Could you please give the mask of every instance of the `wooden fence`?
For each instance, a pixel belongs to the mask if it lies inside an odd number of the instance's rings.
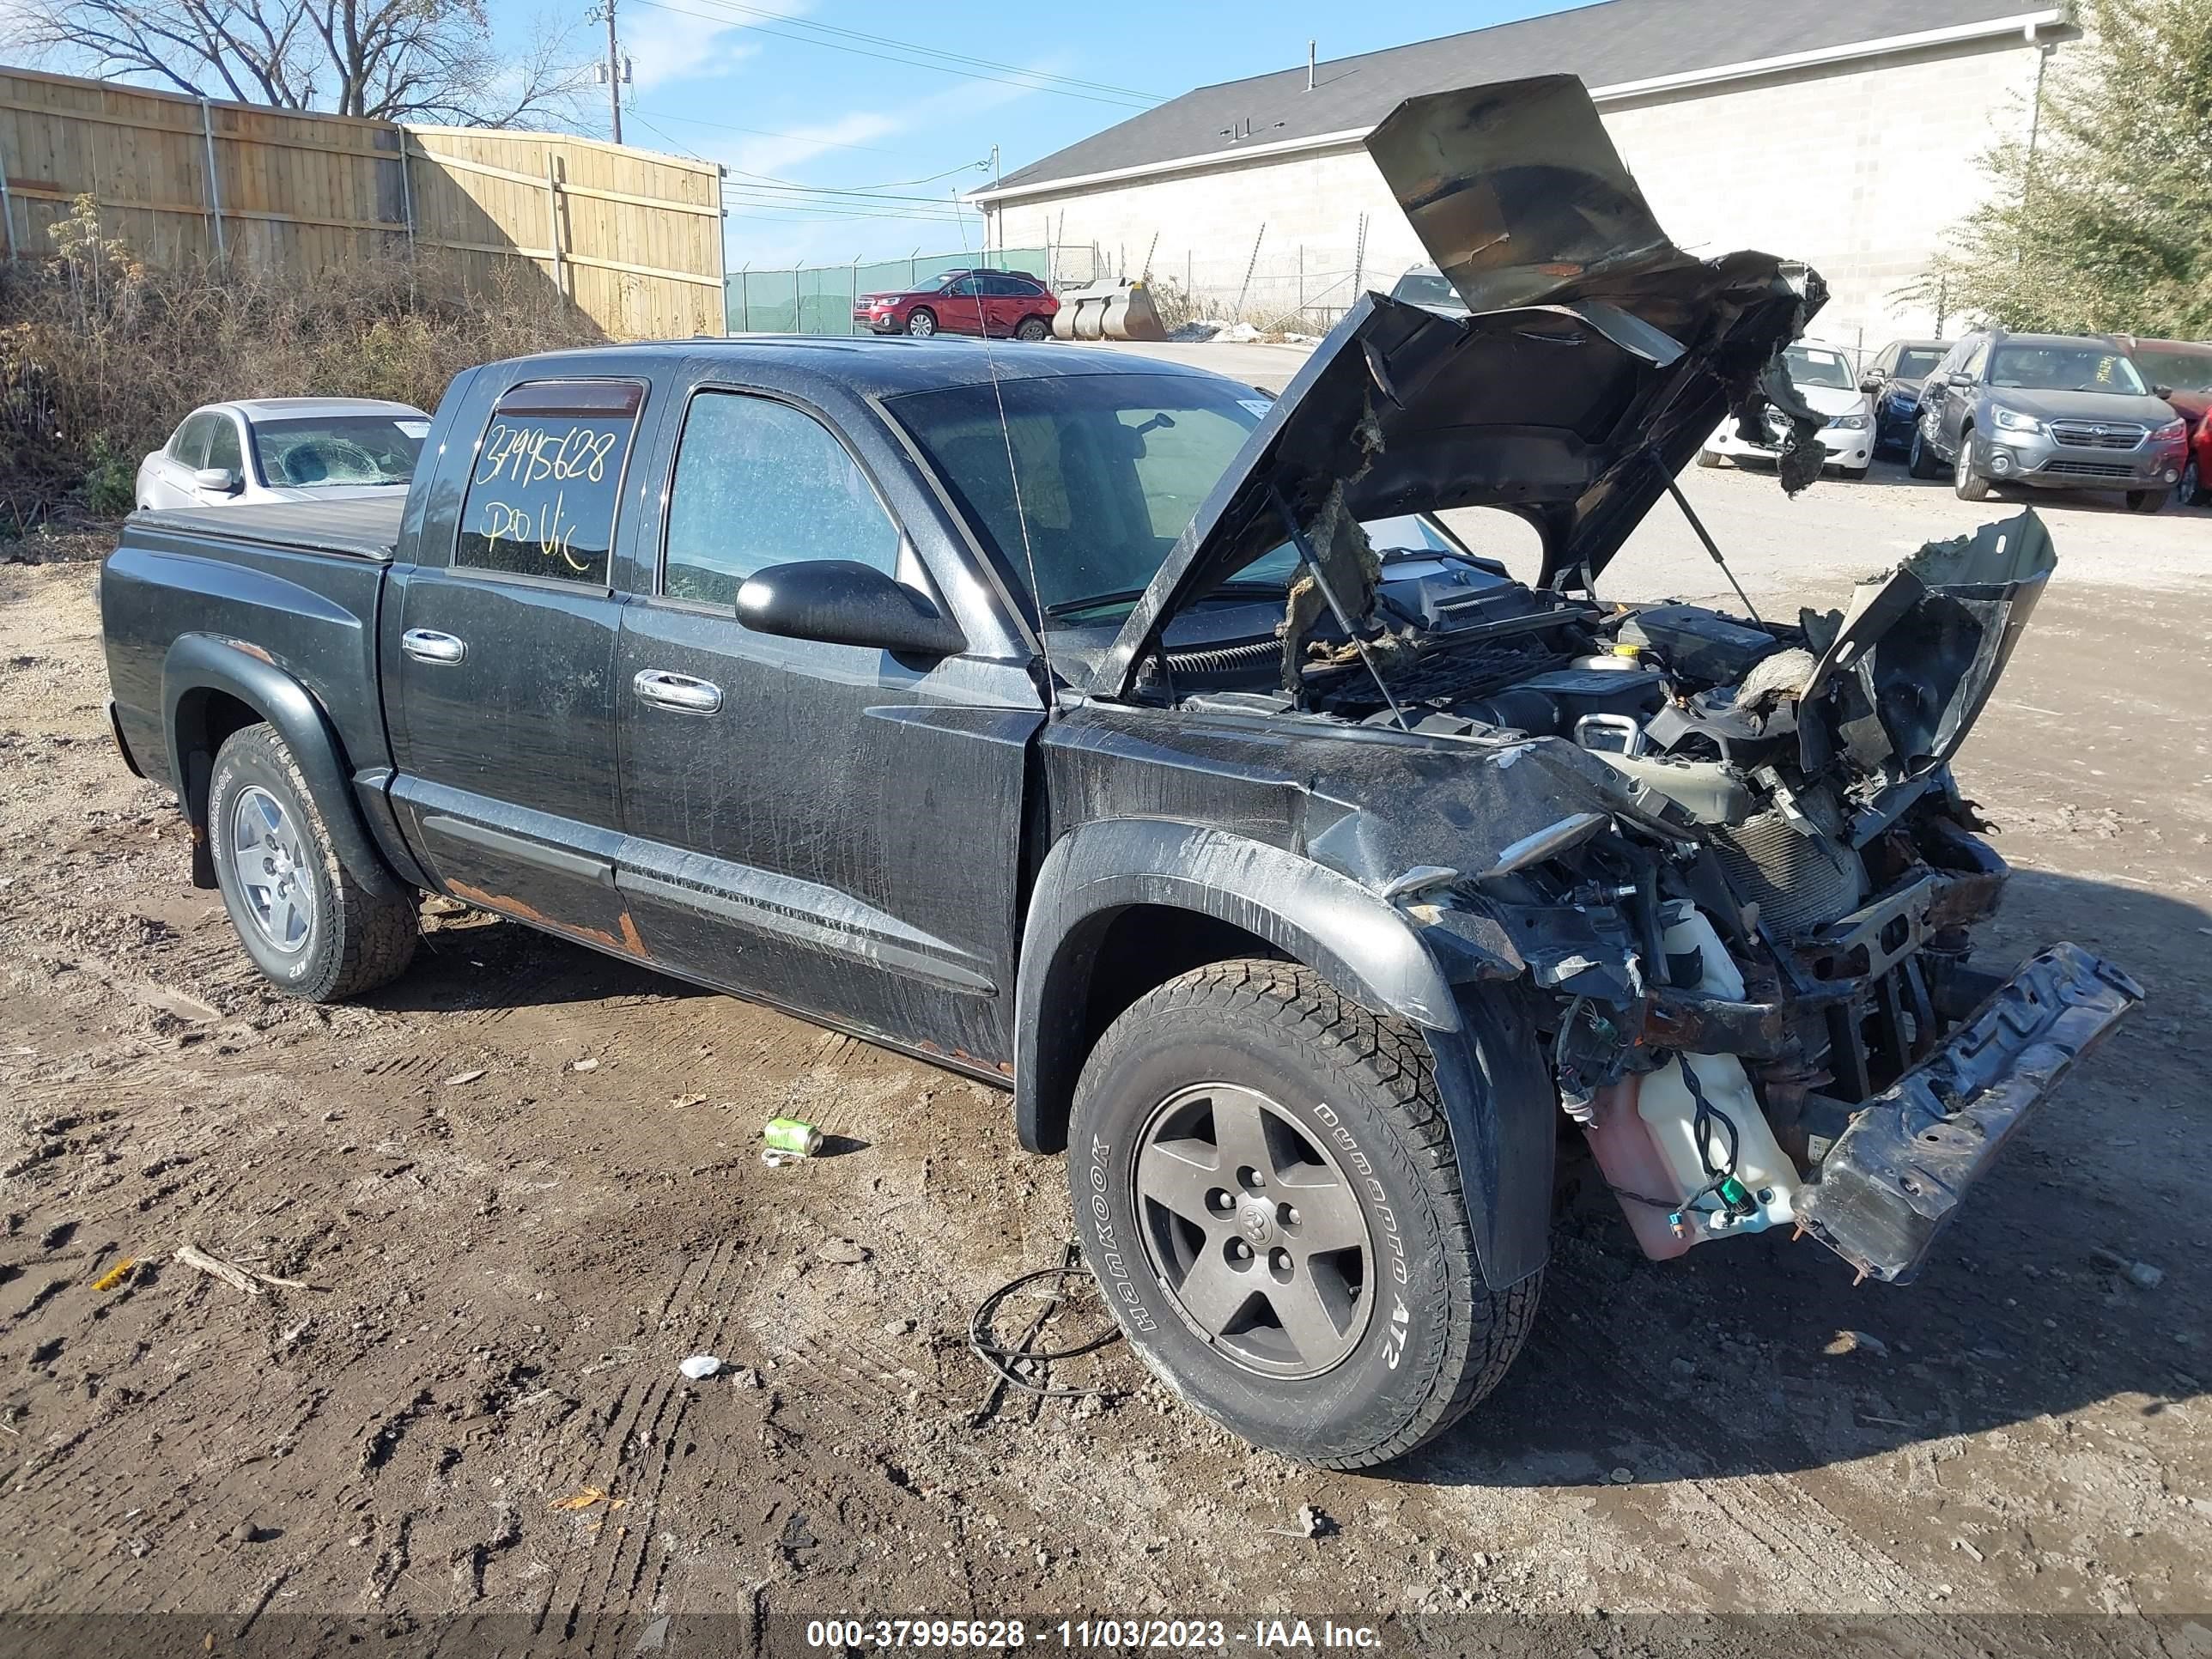
[[[160,265],[216,257],[309,279],[353,258],[436,249],[478,284],[501,266],[525,261],[612,337],[665,337],[725,331],[720,171],[714,164],[558,134],[419,126],[210,101],[102,82],[0,67],[0,258],[40,257],[53,252],[48,230],[82,193],[95,198],[104,234],[122,237],[139,258]]]

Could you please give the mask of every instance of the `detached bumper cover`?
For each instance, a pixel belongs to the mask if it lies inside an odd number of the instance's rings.
[[[2035,956],[1928,1060],[1868,1103],[1832,1146],[1814,1183],[1799,1194],[1796,1215],[1805,1228],[1867,1275],[1888,1282],[1907,1282],[1918,1273],[1937,1234],[2028,1112],[2143,999],[2142,988],[2128,974],[2071,943],[2057,943]]]

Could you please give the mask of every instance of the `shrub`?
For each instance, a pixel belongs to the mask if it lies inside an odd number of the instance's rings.
[[[490,281],[470,281],[449,256],[363,257],[301,277],[219,262],[154,270],[102,231],[90,198],[81,198],[70,217],[55,227],[56,258],[0,266],[0,495],[23,525],[34,524],[72,499],[95,514],[129,510],[138,457],[160,446],[185,413],[201,404],[245,397],[362,396],[393,398],[431,409],[460,368],[501,357],[597,342],[604,337],[541,273],[520,261],[502,262]]]

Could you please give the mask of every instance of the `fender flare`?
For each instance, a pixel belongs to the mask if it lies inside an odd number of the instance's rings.
[[[1419,1026],[1430,1048],[1486,1284],[1500,1291],[1539,1272],[1546,1259],[1552,1199],[1556,1097],[1531,1024],[1509,988],[1481,984],[1461,997],[1405,914],[1350,878],[1296,854],[1220,830],[1152,819],[1107,819],[1084,825],[1056,842],[1041,866],[1030,896],[1016,985],[1015,1108],[1018,1140],[1033,1152],[1062,1152],[1076,1082],[1081,1070],[1085,988],[1109,924],[1127,907],[1141,904],[1184,909],[1229,923],[1266,940],[1366,1007]]]
[[[195,704],[210,692],[222,692],[244,703],[278,732],[299,767],[341,861],[356,881],[377,897],[395,896],[408,890],[372,841],[352,794],[340,744],[317,702],[297,679],[246,645],[210,635],[186,633],[173,642],[164,659],[162,676],[162,726],[172,776],[193,836],[194,879],[215,886],[209,843],[209,797],[214,745],[192,740],[204,731],[204,717]]]

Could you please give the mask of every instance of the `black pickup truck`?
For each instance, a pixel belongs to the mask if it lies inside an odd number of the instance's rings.
[[[453,382],[404,501],[149,514],[131,520],[101,579],[115,737],[129,764],[174,788],[194,831],[194,878],[220,889],[247,951],[278,986],[313,999],[365,993],[406,967],[428,890],[1006,1085],[1021,1145],[1066,1158],[1084,1254],[1137,1351],[1185,1396],[1260,1444],[1338,1468],[1379,1463],[1435,1435],[1498,1381],[1533,1320],[1562,1154],[1594,1164],[1654,1257],[1795,1224],[1875,1278],[1905,1279],[2021,1116],[2142,994],[2124,973],[2062,943],[2001,976],[1970,962],[1970,927],[1994,909],[2006,874],[1948,770],[2053,566],[2032,514],[1925,550],[1831,613],[1770,623],[1679,604],[1600,604],[1592,584],[1721,417],[1781,409],[1814,457],[1818,428],[1776,364],[1821,295],[1769,256],[1687,257],[1653,222],[1577,82],[1554,78],[1413,100],[1370,141],[1465,315],[1363,296],[1277,401],[1207,372],[1091,349],[929,340],[747,339],[611,347],[483,366]],[[1536,527],[1542,572],[1524,584],[1434,514],[1486,505]]]

